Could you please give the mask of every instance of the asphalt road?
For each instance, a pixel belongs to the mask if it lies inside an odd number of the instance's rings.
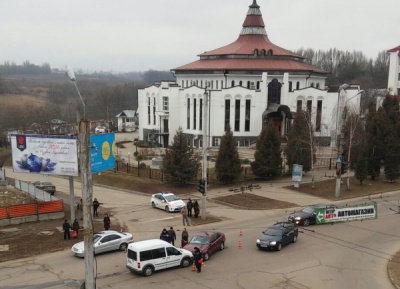
[[[224,218],[223,222],[187,228],[191,235],[200,230],[211,229],[219,230],[225,233],[227,237],[226,249],[213,255],[205,265],[201,274],[192,273],[191,268],[179,268],[156,273],[150,277],[143,277],[131,273],[125,268],[126,256],[123,252],[107,253],[96,257],[97,288],[189,288],[193,289],[202,288],[234,289],[245,288],[297,289],[310,288],[351,288],[390,289],[394,288],[387,275],[387,263],[393,253],[400,249],[400,234],[398,228],[400,214],[396,213],[400,192],[386,194],[373,200],[378,204],[378,219],[301,228],[297,243],[288,245],[279,252],[259,251],[254,243],[264,229],[276,221],[286,220],[289,212],[284,210],[256,211],[236,210],[209,203],[207,209],[210,214]],[[84,279],[84,260],[72,256],[69,250],[62,251],[21,260],[0,263],[0,288],[28,288],[32,289],[51,288],[78,288]],[[133,234],[136,241],[151,238],[158,238],[162,228],[172,226],[178,231],[178,242],[180,242],[181,218],[179,214],[168,214],[163,211],[151,208],[149,196],[94,186],[94,196],[114,213],[112,221],[126,224]],[[59,190],[68,192],[68,179],[54,178],[50,177]],[[28,174],[17,174],[20,179],[29,180],[33,176]],[[351,201],[357,203],[371,202],[365,198]],[[80,195],[80,184],[76,183],[75,193]],[[240,240],[242,248],[237,248]],[[13,177],[10,171],[7,175]],[[64,198],[68,200],[67,193]]]

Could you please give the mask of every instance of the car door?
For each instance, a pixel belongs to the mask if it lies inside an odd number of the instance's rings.
[[[288,244],[291,240],[292,237],[289,229],[285,228],[282,231],[282,245],[284,246]]]
[[[160,195],[155,195],[154,201],[155,205],[156,208],[160,208],[160,204],[161,200],[160,199]]]
[[[167,268],[167,263],[165,247],[159,247],[161,248],[152,249],[151,252],[153,260],[153,264],[155,268],[155,270],[161,270]]]
[[[210,254],[215,253],[213,252],[217,251],[218,245],[218,239],[219,235],[217,234],[213,234],[210,238]]]
[[[174,247],[172,246],[166,248],[167,255],[166,266],[167,268],[179,266],[181,262],[182,257],[182,253]]]

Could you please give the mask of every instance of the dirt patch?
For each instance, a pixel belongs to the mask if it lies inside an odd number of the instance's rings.
[[[291,203],[267,198],[253,194],[247,193],[241,193],[235,194],[214,198],[209,201],[211,201],[225,205],[240,209],[262,210],[277,209],[282,209],[294,207],[298,205]]]
[[[397,288],[400,288],[400,250],[397,254],[392,257],[388,264],[388,271],[390,279],[393,284],[397,284]]]

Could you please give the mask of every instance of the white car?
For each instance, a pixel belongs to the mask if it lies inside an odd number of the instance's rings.
[[[151,204],[153,208],[157,208],[165,210],[167,212],[179,212],[185,205],[185,203],[177,196],[172,193],[166,192],[160,192],[162,193],[153,194],[151,197]]]
[[[94,248],[94,253],[97,254],[106,252],[119,250],[122,251],[126,250],[129,244],[133,242],[133,237],[131,233],[125,232],[120,232],[109,230],[107,231],[102,231],[98,233],[94,234],[93,238]],[[75,256],[83,258],[84,256],[84,240],[75,244],[71,249],[72,252]]]
[[[105,133],[106,131],[106,130],[105,126],[97,126],[95,129],[95,133]]]

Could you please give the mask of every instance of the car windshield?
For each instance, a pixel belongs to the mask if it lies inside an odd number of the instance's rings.
[[[42,185],[52,185],[52,183],[48,182],[42,182]]]
[[[314,212],[314,208],[312,207],[306,207],[301,211],[303,212],[311,214]]]
[[[93,242],[95,243],[100,240],[102,236],[98,234],[95,234],[93,237]]]
[[[169,202],[173,201],[180,200],[180,198],[174,195],[168,195],[163,197]]]
[[[199,244],[204,245],[209,244],[209,240],[208,237],[202,236],[195,236],[191,239],[190,243],[193,244]]]
[[[264,235],[275,236],[282,236],[282,230],[280,229],[272,228],[268,228],[270,229],[266,229],[268,230],[264,232]]]

